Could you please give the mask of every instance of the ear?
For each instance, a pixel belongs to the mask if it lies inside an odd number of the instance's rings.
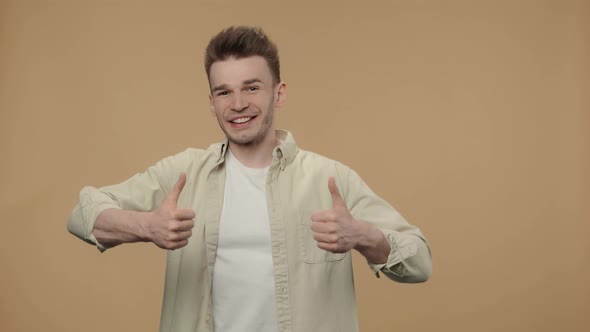
[[[277,86],[277,90],[275,100],[275,106],[278,107],[282,107],[286,103],[287,97],[287,84],[283,81],[281,81]]]
[[[211,94],[209,96],[209,103],[210,111],[213,117],[217,116],[215,114],[215,110],[213,100],[213,98]]]

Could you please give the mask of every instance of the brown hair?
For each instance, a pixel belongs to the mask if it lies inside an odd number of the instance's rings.
[[[271,41],[261,28],[257,27],[237,26],[232,26],[221,31],[211,39],[206,49],[205,56],[205,68],[208,79],[210,74],[210,69],[213,63],[217,61],[223,61],[231,57],[238,59],[253,56],[262,56],[266,61],[271,71],[275,84],[280,83],[280,66],[277,46]]]

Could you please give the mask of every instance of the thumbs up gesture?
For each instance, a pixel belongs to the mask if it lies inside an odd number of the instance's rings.
[[[354,219],[350,213],[336,185],[334,177],[330,177],[328,183],[328,188],[331,194],[333,205],[331,209],[313,213],[311,217],[311,229],[313,233],[313,237],[318,243],[318,248],[335,253],[342,253],[347,252],[356,247],[362,236],[362,224]]]
[[[192,234],[192,229],[194,225],[195,212],[191,209],[181,209],[177,208],[177,202],[186,182],[186,176],[183,172],[174,186],[163,201],[158,209],[154,210],[149,221],[144,224],[148,240],[152,242],[162,249],[177,249],[186,246]]]

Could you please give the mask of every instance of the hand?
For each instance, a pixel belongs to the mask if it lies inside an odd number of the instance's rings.
[[[336,185],[334,177],[330,177],[328,183],[328,188],[331,194],[333,205],[332,209],[313,213],[311,217],[311,229],[313,233],[313,237],[318,243],[318,248],[335,253],[342,253],[347,252],[356,247],[361,239],[361,224],[353,218],[349,211],[343,198],[342,198]]]
[[[191,236],[194,225],[195,212],[191,209],[177,209],[177,202],[186,182],[186,174],[182,173],[177,182],[158,208],[151,213],[151,217],[147,219],[143,226],[145,233],[145,237],[162,249],[176,249],[184,247],[188,244],[188,240]]]

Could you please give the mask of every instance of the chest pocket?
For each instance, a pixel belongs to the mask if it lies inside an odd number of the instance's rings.
[[[346,253],[334,253],[321,249],[317,246],[317,242],[313,237],[313,232],[311,229],[311,216],[314,210],[308,209],[299,209],[299,232],[300,254],[304,262],[312,264],[316,264],[340,261],[345,257]]]

